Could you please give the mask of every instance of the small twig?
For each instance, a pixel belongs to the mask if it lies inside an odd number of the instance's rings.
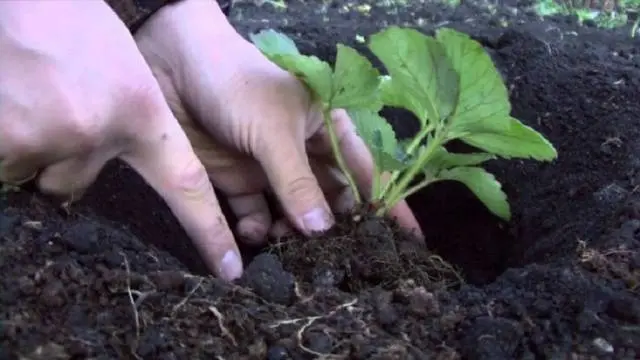
[[[638,29],[640,25],[640,16],[633,24],[631,30],[631,38],[635,38],[637,33],[638,33]]]
[[[204,278],[200,278],[198,282],[194,287],[180,302],[173,307],[172,312],[172,316],[174,315],[176,311],[186,304],[186,303],[193,294],[200,288]]]
[[[329,312],[325,314],[291,319],[286,319],[278,321],[271,325],[270,328],[275,328],[284,325],[294,324],[302,321],[306,321],[305,324],[300,327],[296,333],[296,337],[299,347],[305,352],[324,359],[338,357],[338,355],[320,353],[305,346],[303,342],[303,337],[304,333],[312,324],[318,320],[329,317],[335,314],[339,311],[346,308],[346,309],[350,308],[358,302],[357,297],[349,302],[339,305]]]
[[[133,290],[131,290],[131,293],[136,295],[137,297],[135,304],[136,308],[139,308],[144,301],[145,300],[151,295],[157,293],[154,291],[150,291],[144,292]]]
[[[136,331],[136,344],[139,340],[140,336],[140,323],[139,314],[137,309],[136,302],[133,297],[133,292],[131,288],[131,284],[130,267],[126,255],[122,252],[120,252],[124,260],[124,264],[126,272],[126,281],[127,291],[129,299],[133,312]],[[137,358],[139,357],[134,353],[133,355]]]
[[[447,262],[441,257],[437,255],[431,255],[429,258],[437,269],[443,271],[448,271],[454,274],[460,283],[462,284],[464,283],[464,279],[456,270],[452,265]],[[435,263],[438,263],[442,266],[440,267]]]
[[[124,264],[127,276],[126,277],[126,283],[128,296],[132,307],[136,329],[137,339],[140,335],[140,324],[139,315],[137,309],[136,303],[133,296],[133,292],[131,288],[130,267],[126,256],[123,252],[122,254],[124,260]]]
[[[283,325],[295,324],[301,321],[307,321],[311,319],[315,319],[316,320],[329,317],[333,315],[342,309],[350,307],[354,305],[358,302],[357,297],[349,302],[339,305],[329,312],[325,314],[321,315],[303,317],[297,318],[280,320],[269,326],[271,328],[276,328]]]
[[[316,321],[321,317],[313,317],[308,319],[308,320],[296,333],[296,338],[298,345],[302,350],[319,358],[327,358],[332,355],[318,352],[309,348],[304,345],[303,340],[304,331]]]
[[[213,306],[209,306],[209,310],[213,313],[216,318],[221,331],[223,336],[225,336],[229,338],[233,345],[237,347],[239,345],[238,344],[235,338],[232,333],[228,330],[228,328],[224,326],[224,320],[223,322],[224,317],[216,307],[212,305]]]

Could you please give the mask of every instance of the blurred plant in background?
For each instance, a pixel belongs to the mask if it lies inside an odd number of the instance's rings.
[[[539,0],[535,6],[535,10],[540,16],[565,15],[572,15],[577,17],[578,21],[581,25],[588,21],[599,27],[611,29],[627,25],[631,21],[633,22],[631,36],[635,36],[638,29],[640,6],[640,0]]]

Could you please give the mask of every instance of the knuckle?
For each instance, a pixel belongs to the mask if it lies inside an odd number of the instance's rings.
[[[209,234],[213,234],[216,244],[219,249],[217,252],[221,253],[223,249],[228,247],[233,241],[233,233],[222,213],[208,220],[206,227],[205,225],[204,233]]]
[[[89,151],[97,146],[101,140],[103,123],[92,113],[92,110],[74,96],[62,90],[50,91],[55,106],[52,112],[52,117],[55,122],[57,129],[56,133],[65,135],[60,138],[73,143],[74,147],[85,151]]]
[[[208,195],[208,192],[213,192],[212,186],[205,168],[199,160],[194,155],[181,166],[179,166],[169,181],[171,188],[177,190],[190,196],[201,196]]]
[[[100,123],[86,116],[78,115],[74,116],[67,117],[67,124],[69,133],[80,149],[90,150],[96,148],[101,140],[102,133]]]
[[[134,113],[136,116],[128,116],[133,120],[148,122],[148,119],[154,118],[159,112],[163,111],[166,105],[162,94],[159,88],[155,82],[140,79],[123,84],[120,92],[123,96],[122,103],[128,105],[124,107],[128,114]]]
[[[311,201],[315,200],[319,198],[320,194],[318,194],[318,184],[316,178],[311,176],[302,176],[291,179],[286,185],[285,188],[286,194],[289,198],[294,199],[303,203],[307,201]]]

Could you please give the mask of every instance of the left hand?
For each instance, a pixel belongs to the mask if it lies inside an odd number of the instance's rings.
[[[241,37],[229,23],[215,1],[184,0],[162,9],[141,27],[135,37],[140,50],[153,71],[172,110],[184,129],[215,186],[228,196],[230,204],[239,221],[237,231],[244,239],[256,243],[264,241],[270,229],[274,229],[274,223],[263,194],[271,188],[277,196],[290,223],[306,234],[326,230],[333,225],[332,213],[350,209],[354,202],[343,176],[336,171],[330,145],[318,104],[312,103],[308,91],[296,78],[269,61],[250,43]],[[368,196],[372,181],[373,163],[371,155],[363,141],[357,136],[351,121],[345,111],[333,111],[333,118],[345,159],[364,195]],[[406,202],[400,202],[390,213],[402,227],[420,232],[419,226]],[[276,228],[282,228],[282,222],[276,222]]]

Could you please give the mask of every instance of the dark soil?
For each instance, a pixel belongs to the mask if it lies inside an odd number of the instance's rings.
[[[640,359],[640,154],[640,41],[629,38],[629,30],[599,30],[562,17],[542,21],[526,9],[529,3],[492,4],[470,0],[455,8],[412,0],[403,5],[365,7],[339,1],[288,2],[287,10],[237,3],[231,16],[243,33],[274,26],[294,37],[303,50],[332,61],[337,40],[355,46],[355,34],[367,35],[388,24],[415,25],[428,32],[443,24],[467,32],[483,43],[494,58],[509,87],[515,116],[544,133],[557,147],[561,158],[549,165],[523,161],[498,161],[488,166],[504,184],[516,216],[507,225],[492,217],[468,191],[454,183],[434,186],[409,199],[426,232],[428,250],[414,246],[390,224],[375,218],[343,219],[331,232],[315,239],[294,238],[264,251],[245,249],[249,263],[244,278],[232,286],[206,276],[202,262],[166,207],[133,172],[118,163],[111,164],[84,199],[66,211],[26,191],[3,195],[0,228],[0,359],[565,359]],[[411,117],[394,109],[387,112],[404,137],[414,131]]]

